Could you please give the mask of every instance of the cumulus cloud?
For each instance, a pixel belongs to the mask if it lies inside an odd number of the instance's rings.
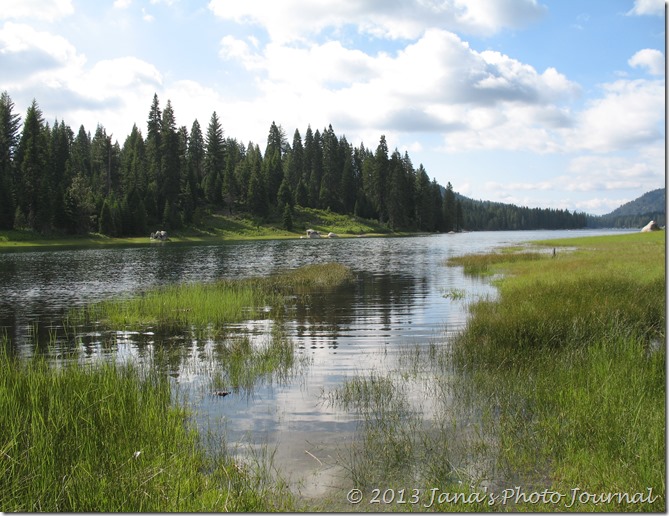
[[[72,0],[3,0],[0,12],[0,19],[19,19],[26,18],[53,21],[74,13],[74,8],[72,4]]]
[[[621,190],[646,191],[656,188],[663,183],[664,171],[663,156],[659,156],[653,148],[644,148],[636,155],[583,155],[573,158],[568,165],[566,175],[557,179],[562,189],[572,192],[587,192]]]
[[[0,31],[0,67],[3,71],[1,81],[5,89],[13,89],[38,80],[47,72],[65,68],[76,68],[82,66],[85,61],[85,57],[77,53],[75,47],[63,37],[42,31],[38,31],[26,24],[10,22],[5,22]]]
[[[628,13],[628,15],[655,15],[660,16],[664,15],[665,9],[665,4],[664,0],[635,0],[634,6]]]
[[[210,0],[209,7],[216,16],[241,23],[260,25],[266,29],[272,40],[282,42],[300,40],[317,34],[326,28],[340,28],[353,25],[361,32],[378,37],[393,39],[415,39],[428,27],[437,26],[452,30],[475,34],[491,35],[505,28],[522,26],[537,20],[547,11],[535,0],[373,0],[364,2],[331,0],[320,0],[309,2],[290,0],[279,2],[264,0],[247,0],[241,3],[230,0]]]
[[[663,75],[665,70],[665,62],[663,53],[661,51],[654,49],[642,49],[634,54],[628,61],[628,63],[631,67],[638,68],[636,67],[646,68],[651,75]]]
[[[663,135],[664,111],[661,107],[665,102],[663,81],[631,80],[620,80],[602,86],[603,96],[589,102],[588,106],[579,115],[575,129],[568,137],[568,143],[573,148],[585,149],[597,152],[607,152],[615,150],[626,149],[643,144],[660,141]]]
[[[554,145],[544,130],[536,131],[537,127],[563,128],[571,124],[571,114],[559,104],[579,94],[579,87],[552,67],[542,72],[501,53],[489,51],[477,52],[455,34],[441,29],[429,29],[418,39],[392,55],[385,53],[369,54],[357,49],[350,49],[335,41],[295,45],[270,42],[261,49],[253,48],[247,41],[227,36],[221,41],[220,56],[227,60],[235,61],[251,72],[271,111],[275,113],[285,106],[310,114],[313,122],[332,123],[349,131],[403,132],[448,133],[450,143],[461,148],[504,148],[528,146],[547,150]]]

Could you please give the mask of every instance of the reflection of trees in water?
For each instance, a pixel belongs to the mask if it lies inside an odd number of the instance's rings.
[[[393,324],[399,316],[410,316],[414,308],[414,302],[418,295],[425,296],[427,291],[427,281],[416,281],[414,277],[394,274],[378,275],[358,272],[356,280],[353,284],[326,291],[314,292],[302,298],[297,298],[294,307],[285,314],[294,321],[296,337],[301,341],[301,346],[315,348],[322,347],[337,348],[338,338],[346,335],[358,328],[369,330],[376,327],[385,332],[391,331]]]

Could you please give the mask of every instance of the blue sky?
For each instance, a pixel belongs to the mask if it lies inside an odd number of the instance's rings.
[[[665,8],[663,0],[248,0],[118,0],[98,1],[54,0],[0,0],[0,90],[7,90],[21,116],[35,97],[48,121],[63,120],[76,131],[81,124],[92,133],[100,123],[121,145],[135,123],[143,132],[154,91],[163,106],[170,98],[179,124],[189,128],[196,117],[204,128],[216,110],[227,136],[264,145],[272,120],[282,126],[291,142],[294,130],[321,129],[331,123],[337,135],[345,135],[350,143],[375,149],[383,133],[391,149],[407,150],[415,167],[422,163],[430,176],[472,198],[603,214],[665,183]]]

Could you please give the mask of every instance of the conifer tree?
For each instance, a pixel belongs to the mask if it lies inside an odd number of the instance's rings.
[[[268,136],[267,145],[263,161],[264,177],[268,199],[271,204],[276,204],[278,192],[280,186],[283,179],[283,158],[284,150],[287,146],[283,129],[272,122]]]
[[[8,93],[4,90],[0,96],[0,229],[13,229],[15,208],[14,187],[15,163],[14,159],[19,139],[20,116],[14,112],[14,105]]]
[[[205,141],[205,147],[203,189],[206,200],[214,204],[220,205],[222,201],[222,177],[225,166],[225,152],[222,126],[215,111],[212,114],[208,128]]]
[[[156,186],[161,165],[161,157],[160,153],[161,147],[161,136],[162,114],[160,109],[158,96],[155,92],[150,109],[147,124],[146,150],[147,166],[147,174],[149,183],[154,183]]]
[[[204,194],[202,188],[204,172],[205,142],[199,122],[196,118],[192,124],[188,144],[188,148],[187,157],[189,172],[195,182],[195,206],[197,206],[203,198]]]
[[[18,207],[28,227],[40,231],[48,230],[50,224],[49,179],[47,173],[47,154],[48,148],[47,129],[44,124],[42,113],[35,99],[27,111],[23,128],[17,151],[17,193]]]
[[[374,157],[372,172],[372,191],[371,200],[377,213],[380,222],[387,220],[386,192],[389,161],[388,156],[388,150],[385,135],[381,135]]]
[[[304,148],[302,142],[300,133],[297,128],[294,133],[290,160],[287,165],[285,173],[290,187],[292,191],[296,191],[298,184],[303,177],[304,161]]]
[[[165,206],[168,202],[173,210],[178,203],[178,199],[180,190],[180,168],[181,162],[179,148],[179,136],[177,130],[174,112],[169,98],[162,114],[161,126],[160,151],[161,162],[158,179],[158,207],[159,211],[163,211]],[[175,221],[171,220],[173,228],[175,225]]]

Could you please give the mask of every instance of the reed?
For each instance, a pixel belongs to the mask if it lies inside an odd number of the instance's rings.
[[[58,367],[50,366],[41,355],[23,362],[0,351],[0,509],[4,512],[72,512],[265,511],[290,509],[291,505],[290,493],[274,493],[252,473],[239,467],[222,455],[206,454],[183,406],[173,403],[169,379],[153,371],[105,363],[86,366],[74,362]]]

